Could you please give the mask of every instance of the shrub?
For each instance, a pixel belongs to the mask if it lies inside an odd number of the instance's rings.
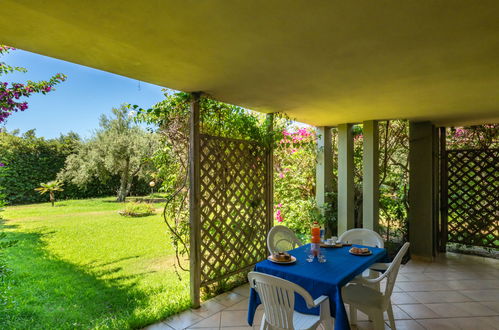
[[[9,204],[20,204],[46,202],[46,197],[40,195],[34,189],[38,187],[41,182],[56,180],[57,174],[64,166],[67,157],[75,153],[79,146],[83,143],[75,133],[69,133],[56,139],[46,139],[37,137],[33,129],[19,136],[17,132],[0,132],[0,160],[5,175],[0,177],[0,187],[4,187],[0,193],[5,194],[5,201]],[[104,181],[94,178],[81,187],[69,182],[64,182],[64,191],[58,194],[58,199],[77,199],[110,196],[115,195],[120,185],[119,176],[114,175]],[[147,180],[134,179],[132,186],[132,194],[147,194],[150,190]]]
[[[119,212],[119,214],[123,216],[134,217],[139,217],[148,216],[154,214],[155,212],[153,205],[146,203],[141,203],[131,202],[125,204],[125,208],[124,210]]]

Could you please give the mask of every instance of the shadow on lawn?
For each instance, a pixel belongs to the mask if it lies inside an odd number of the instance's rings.
[[[134,289],[136,282],[132,279],[143,275],[124,276],[112,279],[101,279],[119,271],[119,266],[106,270],[94,270],[74,265],[59,259],[47,253],[42,238],[51,233],[44,233],[8,232],[8,238],[19,242],[8,250],[8,262],[13,271],[12,276],[12,294],[13,300],[7,317],[0,320],[0,328],[26,329],[41,328],[51,329],[58,328],[125,328],[142,325],[133,323],[133,313],[135,309],[147,304],[148,299],[144,293]],[[103,263],[94,267],[99,267],[113,263]],[[12,229],[15,225],[7,226]]]

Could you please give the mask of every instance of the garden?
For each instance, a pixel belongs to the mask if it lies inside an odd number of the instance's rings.
[[[4,283],[8,297],[0,307],[0,329],[44,329],[107,328],[119,329],[139,328],[189,307],[188,281],[179,279],[173,268],[173,253],[161,214],[161,204],[154,204],[156,214],[143,217],[123,217],[118,212],[123,209],[123,205],[115,202],[113,197],[79,200],[66,200],[58,202],[54,208],[48,203],[10,206],[3,215],[5,220],[2,226],[8,240],[15,244],[7,250],[5,261],[9,269],[9,279]]]

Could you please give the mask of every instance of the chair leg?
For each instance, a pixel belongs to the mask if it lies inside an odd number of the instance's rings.
[[[350,324],[354,325],[357,324],[357,309],[352,305],[349,306],[350,316]]]
[[[334,324],[332,318],[327,318],[329,319],[325,319],[321,324],[322,328],[326,330],[330,330],[334,329]]]
[[[263,314],[261,322],[260,330],[267,330],[269,328],[268,325],[268,324],[265,318],[265,314],[264,316]]]
[[[387,312],[389,320],[390,326],[390,327],[392,330],[396,330],[395,322],[394,317],[393,310],[391,302],[391,300],[388,305]]]
[[[373,322],[374,330],[384,330],[384,323],[383,316],[383,312],[378,312],[380,313],[375,313],[373,316]]]

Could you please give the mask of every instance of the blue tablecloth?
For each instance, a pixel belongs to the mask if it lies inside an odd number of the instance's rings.
[[[289,251],[289,253],[297,258],[296,263],[288,265],[276,264],[269,261],[265,260],[256,264],[254,270],[260,272],[279,277],[295,283],[299,285],[309,292],[314,300],[323,294],[329,297],[331,309],[331,314],[335,319],[335,329],[350,329],[348,319],[341,295],[341,288],[355,277],[361,273],[374,263],[385,257],[386,253],[384,249],[368,247],[373,253],[369,256],[356,256],[352,255],[347,251],[352,247],[332,248],[323,248],[321,251],[325,254],[327,261],[324,263],[319,263],[316,258],[310,263],[306,261],[306,249],[307,245]],[[248,323],[252,326],[254,316],[256,309],[261,302],[255,290],[251,289],[248,310]],[[308,309],[305,302],[298,294],[295,303],[295,310],[302,313],[319,315],[319,308]],[[353,245],[360,247],[360,245]]]

